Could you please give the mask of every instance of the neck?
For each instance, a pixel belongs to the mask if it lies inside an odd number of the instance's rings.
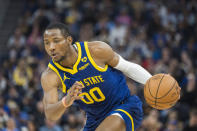
[[[71,51],[66,55],[65,60],[64,58],[61,62],[60,60],[60,63],[62,66],[72,68],[75,63],[76,63],[78,56],[78,54],[76,50],[73,45],[71,45],[69,50]]]

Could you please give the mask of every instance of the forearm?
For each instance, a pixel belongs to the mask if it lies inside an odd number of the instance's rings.
[[[45,107],[45,114],[47,119],[55,121],[61,118],[61,117],[67,108],[63,105],[62,101],[61,100],[56,103],[54,104],[47,104]]]
[[[139,65],[125,60],[120,56],[119,57],[119,61],[115,68],[123,72],[125,75],[134,80],[137,82],[142,83],[140,84],[145,84],[147,80],[151,77],[153,76],[149,73],[149,72]]]

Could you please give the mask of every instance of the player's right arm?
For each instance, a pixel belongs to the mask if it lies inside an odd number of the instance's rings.
[[[58,87],[62,86],[61,85],[61,81],[60,79],[55,72],[48,68],[42,74],[41,79],[41,83],[44,93],[43,101],[44,107],[45,115],[47,119],[55,121],[59,119],[63,114],[68,107],[71,106],[75,99],[81,99],[81,97],[79,97],[79,94],[81,94],[81,91],[83,87],[80,82],[75,82],[71,88],[70,89],[66,96],[63,97],[59,102],[58,97]]]

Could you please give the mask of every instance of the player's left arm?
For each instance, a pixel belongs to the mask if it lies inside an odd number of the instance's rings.
[[[145,84],[148,79],[153,76],[149,73],[149,72],[139,65],[135,63],[128,61],[121,57],[120,55],[113,51],[113,50],[109,45],[104,42],[99,41],[95,41],[93,42],[89,42],[88,45],[91,54],[95,61],[98,65],[102,66],[102,64],[106,64],[109,65],[114,68],[119,70],[125,74],[125,75],[134,80],[137,82],[142,83],[140,84]]]

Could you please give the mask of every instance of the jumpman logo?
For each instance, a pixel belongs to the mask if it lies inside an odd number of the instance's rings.
[[[71,79],[69,78],[65,75],[65,74],[64,72],[64,81],[67,79]]]

